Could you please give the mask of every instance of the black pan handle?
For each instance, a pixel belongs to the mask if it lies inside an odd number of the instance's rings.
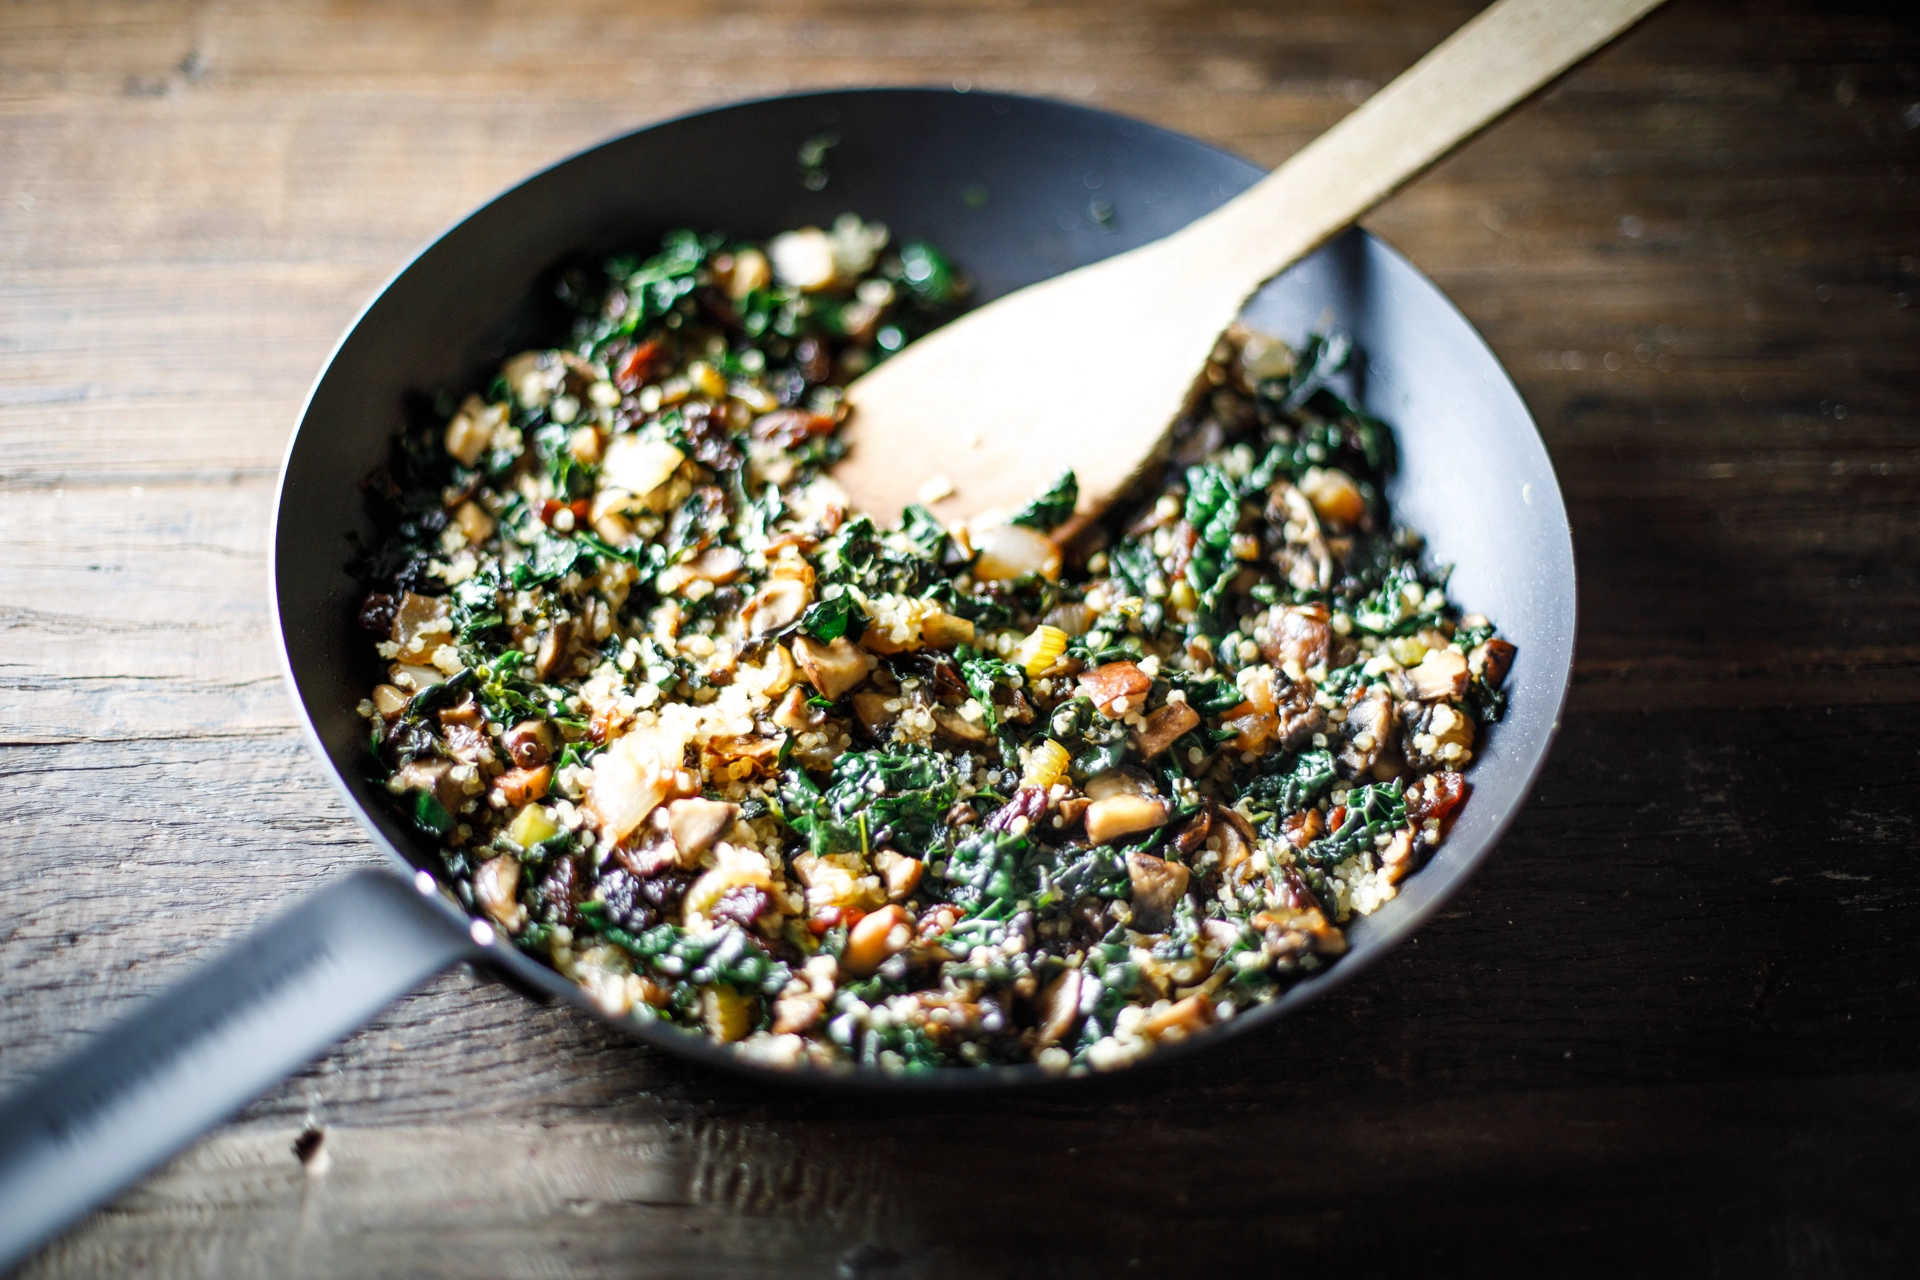
[[[390,873],[360,870],[320,890],[51,1066],[0,1104],[0,1273],[10,1269],[46,1238],[138,1179],[201,1134],[360,1026],[401,995],[458,961],[482,954],[463,922],[408,882]]]

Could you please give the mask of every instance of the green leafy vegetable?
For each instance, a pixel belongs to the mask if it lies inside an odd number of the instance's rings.
[[[1348,796],[1345,816],[1339,828],[1309,845],[1298,856],[1307,863],[1320,866],[1330,866],[1360,853],[1373,850],[1377,837],[1391,833],[1405,826],[1408,818],[1400,781],[1396,780],[1385,784],[1372,784],[1351,791]]]
[[[817,640],[828,643],[845,636],[851,640],[858,640],[867,626],[866,614],[852,593],[843,593],[829,599],[820,600],[807,609],[799,623],[800,630]]]
[[[836,852],[866,851],[882,833],[890,844],[913,853],[923,848],[958,797],[958,782],[952,761],[925,748],[905,748],[893,751],[849,752],[838,759],[829,785],[823,793],[801,768],[787,768],[782,775],[779,795],[786,822],[807,839],[816,856]]]
[[[1022,876],[1021,859],[1029,844],[1025,836],[982,828],[967,835],[946,856],[946,877],[951,886],[950,897],[958,905],[977,910],[995,901],[1009,902],[1028,895],[1032,886]]]
[[[1226,631],[1227,625],[1215,616],[1225,590],[1242,568],[1230,547],[1241,516],[1238,490],[1232,479],[1218,466],[1206,465],[1189,468],[1185,518],[1198,538],[1186,569],[1187,580],[1198,599],[1196,625],[1214,635]]]
[[[1325,750],[1308,750],[1286,762],[1278,769],[1253,780],[1244,793],[1257,804],[1272,807],[1278,814],[1290,814],[1309,806],[1330,790],[1336,779],[1333,755]]]
[[[1048,531],[1064,523],[1073,515],[1078,499],[1078,484],[1075,472],[1069,469],[1062,472],[1048,488],[1022,508],[1011,519],[1011,523]]]

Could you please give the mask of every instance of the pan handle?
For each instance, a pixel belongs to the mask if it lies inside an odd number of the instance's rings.
[[[0,1103],[0,1272],[5,1273],[44,1240],[119,1191],[433,975],[482,951],[452,913],[391,872],[358,871],[321,889],[49,1067]]]

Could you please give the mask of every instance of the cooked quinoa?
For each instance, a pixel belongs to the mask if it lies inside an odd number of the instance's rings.
[[[1393,436],[1328,385],[1348,353],[1337,335],[1289,346],[1237,329],[1215,351],[1157,482],[1097,523],[1077,517],[1071,473],[1018,512],[956,525],[915,506],[890,530],[853,511],[832,478],[845,383],[956,311],[964,285],[936,251],[849,216],[758,244],[679,231],[655,254],[563,276],[558,292],[577,317],[562,345],[513,356],[485,389],[420,414],[369,488],[385,539],[355,566],[370,589],[360,614],[388,674],[363,703],[375,763],[395,804],[433,845],[452,891],[517,945],[580,984],[610,1016],[666,1021],[770,1064],[910,1070],[1033,1062],[1053,1071],[1109,1070],[1270,999],[1345,951],[1344,924],[1383,905],[1444,839],[1514,652],[1483,618],[1459,614],[1413,532],[1392,525],[1382,492],[1393,465]]]

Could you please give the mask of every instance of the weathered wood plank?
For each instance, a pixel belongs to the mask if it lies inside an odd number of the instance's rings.
[[[1415,1113],[1352,1088],[1312,1115],[1313,1144],[1300,1150],[1301,1120],[1274,1107],[1234,1108],[1231,1124],[1166,1122],[1143,1100],[1069,1114],[937,1106],[933,1115],[833,1107],[819,1120],[727,1117],[695,1124],[600,1124],[325,1127],[305,1162],[295,1152],[303,1127],[246,1125],[209,1140],[37,1260],[26,1276],[116,1274],[138,1264],[165,1274],[683,1275],[723,1266],[730,1274],[931,1276],[1000,1273],[1009,1255],[1024,1258],[1018,1273],[1072,1277],[1219,1267],[1253,1256],[1350,1269],[1469,1275],[1520,1268],[1590,1276],[1637,1268],[1655,1248],[1676,1269],[1789,1273],[1810,1249],[1838,1274],[1880,1269],[1915,1244],[1911,1217],[1886,1215],[1856,1191],[1864,1179],[1904,1177],[1920,1120],[1920,1082],[1908,1074],[1781,1084],[1594,1089],[1452,1098]],[[1154,1169],[1152,1194],[1141,1195],[1140,1174]]]

